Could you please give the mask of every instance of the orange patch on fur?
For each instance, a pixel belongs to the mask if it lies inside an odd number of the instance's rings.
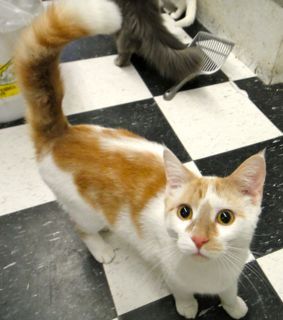
[[[217,231],[216,222],[211,219],[211,213],[213,209],[209,204],[208,202],[202,206],[197,219],[192,223],[188,229],[188,231],[192,231],[192,236],[196,235],[203,238],[209,239],[209,240],[217,236],[218,232]]]
[[[52,140],[61,135],[68,129],[68,122],[61,109],[64,92],[59,70],[59,54],[61,47],[71,40],[87,35],[88,31],[82,27],[78,21],[59,5],[51,5],[44,14],[35,19],[31,27],[24,31],[17,48],[14,59],[18,81],[26,100],[28,107],[27,119],[31,126],[31,132],[38,158],[46,148],[50,147]],[[64,21],[74,21],[73,24],[65,24]]]
[[[191,206],[192,207],[198,207],[199,202],[202,200],[205,195],[207,191],[208,185],[208,180],[205,178],[194,176],[196,177],[191,180],[190,180],[188,184],[185,186],[184,191],[179,197],[172,197],[174,198],[169,197],[165,199],[166,209],[168,211],[170,211],[176,208],[181,204],[187,204]]]
[[[101,131],[103,136],[106,137],[112,138],[123,137],[133,138],[141,140],[146,140],[146,139],[132,132],[125,129],[119,128],[118,129],[108,128],[101,127]]]
[[[139,215],[147,203],[151,199],[160,191],[165,187],[166,181],[162,159],[151,153],[147,152],[112,150],[105,150],[100,146],[99,139],[102,136],[105,140],[110,135],[116,134],[116,137],[132,135],[127,131],[122,130],[104,129],[95,131],[95,127],[87,126],[72,126],[62,138],[58,138],[54,144],[52,150],[55,161],[62,170],[72,173],[79,192],[86,201],[93,207],[102,211],[110,224],[115,224],[121,211],[125,208],[130,210],[133,221],[139,230]],[[139,143],[139,137],[136,142]]]
[[[222,178],[215,178],[214,181],[215,189],[218,195],[227,200],[231,203],[233,203],[233,207],[237,208],[241,206],[242,200],[241,200],[243,195],[242,194],[234,183],[231,179],[229,175],[228,177]],[[235,212],[236,216],[239,217],[243,218],[246,216],[244,212],[237,210],[237,212]],[[234,212],[233,208],[224,208],[227,209],[232,209]]]

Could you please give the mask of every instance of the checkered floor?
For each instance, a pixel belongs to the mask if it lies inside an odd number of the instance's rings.
[[[167,145],[185,163],[204,174],[227,175],[245,158],[267,147],[267,165],[268,171],[261,218],[251,247],[253,254],[240,279],[240,293],[249,306],[249,312],[245,319],[257,319],[283,320],[283,211],[282,206],[283,182],[283,85],[266,86],[248,69],[231,54],[222,71],[214,75],[201,77],[189,84],[170,102],[163,100],[162,95],[172,84],[162,79],[140,58],[134,57],[131,66],[121,69],[115,66],[113,62],[116,52],[115,45],[111,37],[100,36],[74,42],[65,49],[62,56],[62,71],[66,89],[64,109],[72,123],[90,123],[129,129],[147,138]],[[27,133],[27,126],[20,120],[0,127],[0,311],[0,320],[38,319],[43,320],[113,320],[169,320],[182,319],[175,311],[174,303],[158,273],[147,265],[129,248],[112,234],[105,235],[116,248],[116,258],[111,264],[102,266],[94,260],[72,228],[67,216],[56,203],[53,195],[40,179],[36,167],[32,146]],[[224,313],[216,297],[198,297],[200,304],[200,319],[231,319]],[[193,37],[203,27],[197,22],[186,31]]]

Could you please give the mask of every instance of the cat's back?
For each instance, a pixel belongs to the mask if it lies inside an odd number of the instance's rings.
[[[65,172],[69,172],[73,174],[77,174],[82,171],[89,173],[94,172],[96,175],[103,174],[105,179],[109,170],[111,173],[124,171],[123,178],[135,175],[137,179],[141,170],[145,173],[155,172],[164,176],[163,153],[164,147],[157,143],[149,141],[129,131],[122,129],[112,129],[99,126],[85,125],[79,125],[68,128],[68,132],[54,141],[42,155],[39,160],[39,164],[43,163],[47,156],[51,157],[56,165]]]
[[[164,189],[166,181],[163,160],[163,146],[145,139],[123,129],[112,129],[96,126],[75,126],[70,128],[66,134],[54,141],[48,152],[43,155],[39,162],[40,174],[59,199],[64,197],[63,202],[69,202],[70,198],[81,198],[94,209],[102,211],[111,224],[115,224],[123,208],[127,207],[131,215],[138,217],[146,205]]]

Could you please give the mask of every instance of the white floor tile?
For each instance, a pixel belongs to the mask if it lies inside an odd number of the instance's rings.
[[[249,99],[241,90],[231,83],[227,82],[221,84],[209,86],[189,91],[179,92],[172,101],[165,101],[162,96],[155,98],[162,111],[180,139],[193,159],[198,159],[252,144],[279,136],[281,133]]]
[[[77,61],[64,63],[61,65],[63,78],[65,89],[65,95],[63,103],[66,114],[72,114],[97,109],[149,98],[152,96],[136,70],[133,66],[129,66],[122,68],[117,67],[114,63],[115,55],[103,57]]]
[[[251,251],[250,250],[249,255],[246,262],[247,263],[251,262],[255,260],[255,258]]]
[[[261,258],[257,259],[257,261],[261,267],[274,288],[283,301],[283,272],[282,274],[283,266],[283,249],[282,249],[272,253]]]
[[[114,261],[110,264],[104,265],[104,268],[117,311],[119,315],[125,313],[168,295],[168,291],[162,282],[160,277],[156,271],[151,266],[146,264],[144,260],[128,245],[111,233],[107,234],[107,240],[116,248],[118,248]]]
[[[193,161],[191,161],[184,164],[189,170],[190,170],[194,173],[199,176],[201,176],[201,174],[198,168]]]
[[[228,57],[225,63],[222,68],[222,70],[227,76],[230,80],[237,80],[252,77],[256,76],[255,75],[255,73],[250,69],[242,62],[239,59],[238,60],[232,52]]]
[[[43,182],[38,173],[34,152],[31,141],[30,141],[26,125],[18,126],[0,130],[0,148],[1,152],[0,157],[0,215],[2,215],[50,201],[54,200],[54,196]]]

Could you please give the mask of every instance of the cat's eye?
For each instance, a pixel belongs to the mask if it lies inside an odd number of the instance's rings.
[[[193,212],[190,206],[186,205],[182,205],[178,207],[177,213],[178,217],[183,220],[188,220],[192,218]]]
[[[227,209],[222,209],[224,210],[219,211],[216,218],[217,222],[222,225],[230,225],[234,222],[235,218],[235,216],[233,212],[231,210]]]

